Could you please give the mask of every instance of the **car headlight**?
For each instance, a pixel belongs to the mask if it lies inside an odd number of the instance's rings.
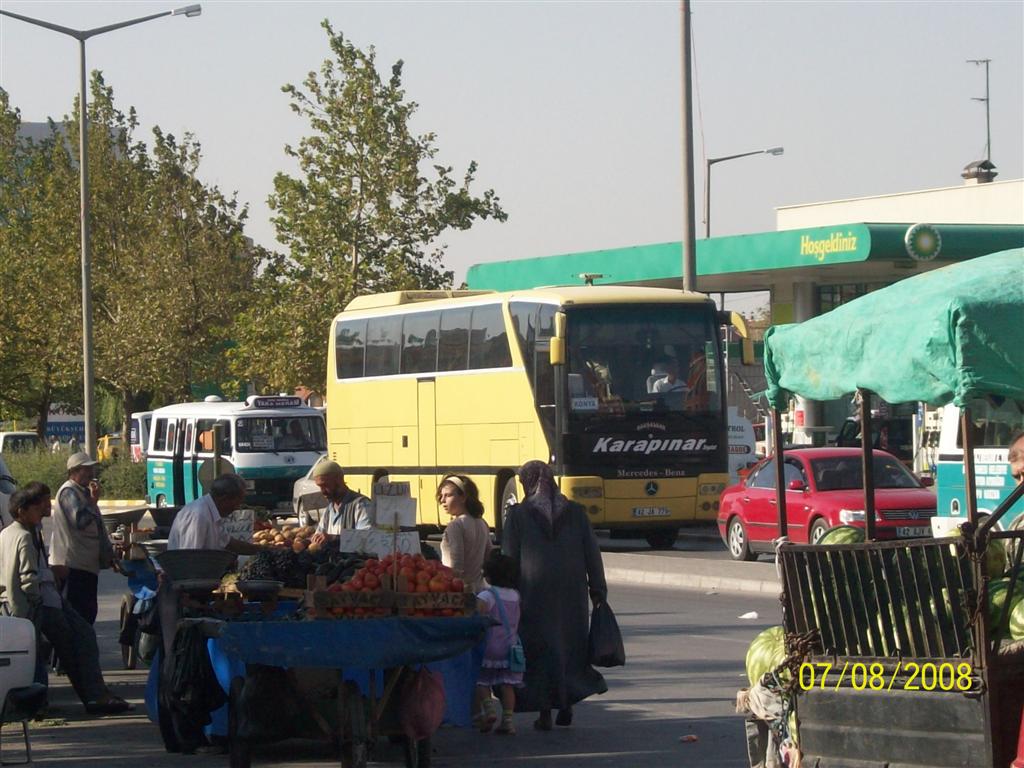
[[[725,490],[725,485],[721,483],[709,483],[705,484],[701,484],[698,489],[698,495],[705,496],[716,496],[721,494]]]
[[[855,522],[861,522],[865,521],[865,512],[862,510],[854,510],[842,509],[839,513],[839,519],[842,524],[849,524]]]
[[[572,488],[572,496],[575,498],[590,499],[603,497],[603,488],[599,486],[577,486]]]

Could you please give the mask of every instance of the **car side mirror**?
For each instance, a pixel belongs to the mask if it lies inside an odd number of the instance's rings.
[[[797,479],[792,479],[787,484],[787,489],[795,491],[802,491],[806,490],[806,486],[804,482]]]
[[[930,487],[934,486],[935,482],[934,478],[930,476],[920,476],[918,479],[920,483],[923,487]]]

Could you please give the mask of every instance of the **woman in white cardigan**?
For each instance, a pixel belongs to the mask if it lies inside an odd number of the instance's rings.
[[[436,492],[436,500],[452,518],[445,528],[441,546],[443,564],[451,568],[475,594],[483,589],[482,565],[487,554],[492,547],[489,526],[482,518],[484,510],[475,483],[466,476],[450,475],[443,479]]]

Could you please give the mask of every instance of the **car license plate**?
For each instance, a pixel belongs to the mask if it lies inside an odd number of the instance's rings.
[[[661,517],[668,517],[671,513],[668,508],[658,507],[638,507],[633,509],[633,516],[636,518]]]
[[[929,537],[931,533],[930,527],[924,526],[915,526],[911,527],[896,527],[896,534],[897,538]]]

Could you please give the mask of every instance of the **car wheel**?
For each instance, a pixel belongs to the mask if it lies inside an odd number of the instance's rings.
[[[730,519],[728,526],[727,537],[728,548],[730,556],[735,560],[742,561],[749,561],[755,559],[756,555],[750,549],[746,531],[742,521],[737,515]]]
[[[809,531],[809,542],[816,545],[819,541],[829,529],[828,523],[823,519],[819,517],[812,525]]]
[[[156,507],[161,508],[167,506],[166,501],[166,495],[161,494],[156,497],[155,504]]]
[[[503,527],[509,511],[511,507],[519,503],[519,488],[516,476],[511,476],[505,483],[503,489],[501,498],[500,513],[501,517],[500,521],[500,525],[496,526],[496,533],[500,536],[500,532]]]

